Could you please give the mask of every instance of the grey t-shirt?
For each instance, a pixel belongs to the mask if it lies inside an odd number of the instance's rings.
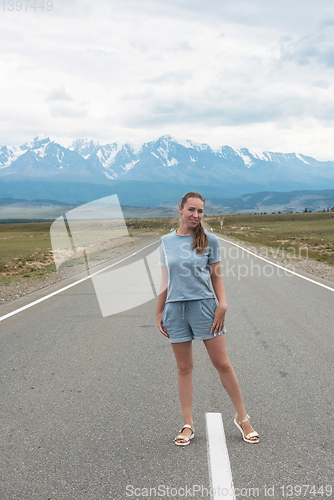
[[[208,238],[208,245],[206,246],[204,254],[198,253],[191,248],[193,241],[193,235],[182,236],[173,231],[173,232],[160,238],[159,247],[159,264],[168,268],[168,289],[166,302],[170,302],[190,300],[196,300],[215,297],[210,284],[210,270],[209,265],[220,261],[221,259],[219,240],[215,235],[205,232]]]

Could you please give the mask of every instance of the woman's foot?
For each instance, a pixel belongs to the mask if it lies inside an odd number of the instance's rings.
[[[258,435],[259,434],[250,436],[248,435],[255,432],[249,421],[249,416],[247,415],[242,420],[236,413],[235,420],[238,423],[242,430],[244,435],[243,438],[248,441],[256,443],[260,440]],[[243,422],[241,421],[246,420]]]
[[[189,427],[182,427],[181,431],[180,429],[180,435],[177,436],[175,439],[175,443],[180,445],[184,445],[188,444],[194,435],[194,433],[193,424],[188,424],[192,426],[191,430]],[[184,439],[180,436],[181,435],[189,439]]]

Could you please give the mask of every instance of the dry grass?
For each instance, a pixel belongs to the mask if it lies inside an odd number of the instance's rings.
[[[45,275],[57,271],[53,257],[50,234],[50,229],[52,222],[26,223],[0,224],[0,283],[2,284],[25,280],[29,279],[34,280],[42,279]],[[158,235],[169,232],[174,226],[177,227],[177,219],[173,218],[159,218],[155,219],[133,219],[125,220],[130,236],[133,236],[135,241],[151,236],[151,232]]]
[[[334,214],[325,212],[310,213],[253,215],[210,216],[202,219],[208,229],[213,228],[217,233],[258,245],[262,245],[307,257],[334,265]],[[35,280],[45,277],[45,275],[56,271],[51,245],[50,232],[51,222],[0,224],[0,283],[8,283],[14,281]],[[178,227],[179,218],[157,218],[155,219],[127,219],[126,224],[130,235],[136,239],[148,237],[152,234],[160,235],[165,234]],[[223,219],[224,223],[222,230],[219,221]]]
[[[264,245],[274,248],[283,250],[287,253],[291,253],[334,265],[334,214],[330,212],[316,212],[312,213],[295,213],[256,215],[235,215],[220,217],[208,217],[204,220],[218,233],[238,239],[247,242]],[[220,220],[224,221],[223,227],[220,226]]]
[[[52,222],[43,222],[40,223],[0,224],[0,283],[6,283],[27,278],[37,279],[50,272],[55,271],[55,267],[51,249],[51,243],[49,231]]]

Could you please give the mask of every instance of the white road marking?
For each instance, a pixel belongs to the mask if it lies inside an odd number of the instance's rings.
[[[60,289],[37,300],[24,306],[9,313],[1,317],[0,318],[0,322],[31,307],[38,304],[43,301],[48,299],[78,284],[83,282],[88,279],[90,279],[94,276],[101,273],[110,268],[115,266],[144,250],[157,243],[157,241],[152,243],[124,258],[108,266],[77,281]]]
[[[211,487],[211,496],[212,500],[219,500],[223,499],[228,500],[235,500],[234,488],[229,458],[221,413],[206,413],[206,422],[208,449],[208,462]]]
[[[306,277],[300,274],[290,270],[283,266],[281,266],[268,260],[261,256],[250,251],[244,247],[241,246],[228,240],[226,240],[218,236],[217,237],[217,238],[223,241],[233,245],[240,248],[246,252],[266,262],[283,270],[301,278],[322,287],[334,292],[334,288],[331,287],[323,284],[315,280]]]

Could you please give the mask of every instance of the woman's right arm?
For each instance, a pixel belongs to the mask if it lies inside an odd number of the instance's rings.
[[[168,270],[166,266],[161,266],[162,274],[158,299],[158,302],[156,311],[157,321],[157,325],[160,331],[164,336],[168,337],[168,333],[166,331],[163,326],[162,320],[163,312],[164,309],[167,296],[168,280]]]

